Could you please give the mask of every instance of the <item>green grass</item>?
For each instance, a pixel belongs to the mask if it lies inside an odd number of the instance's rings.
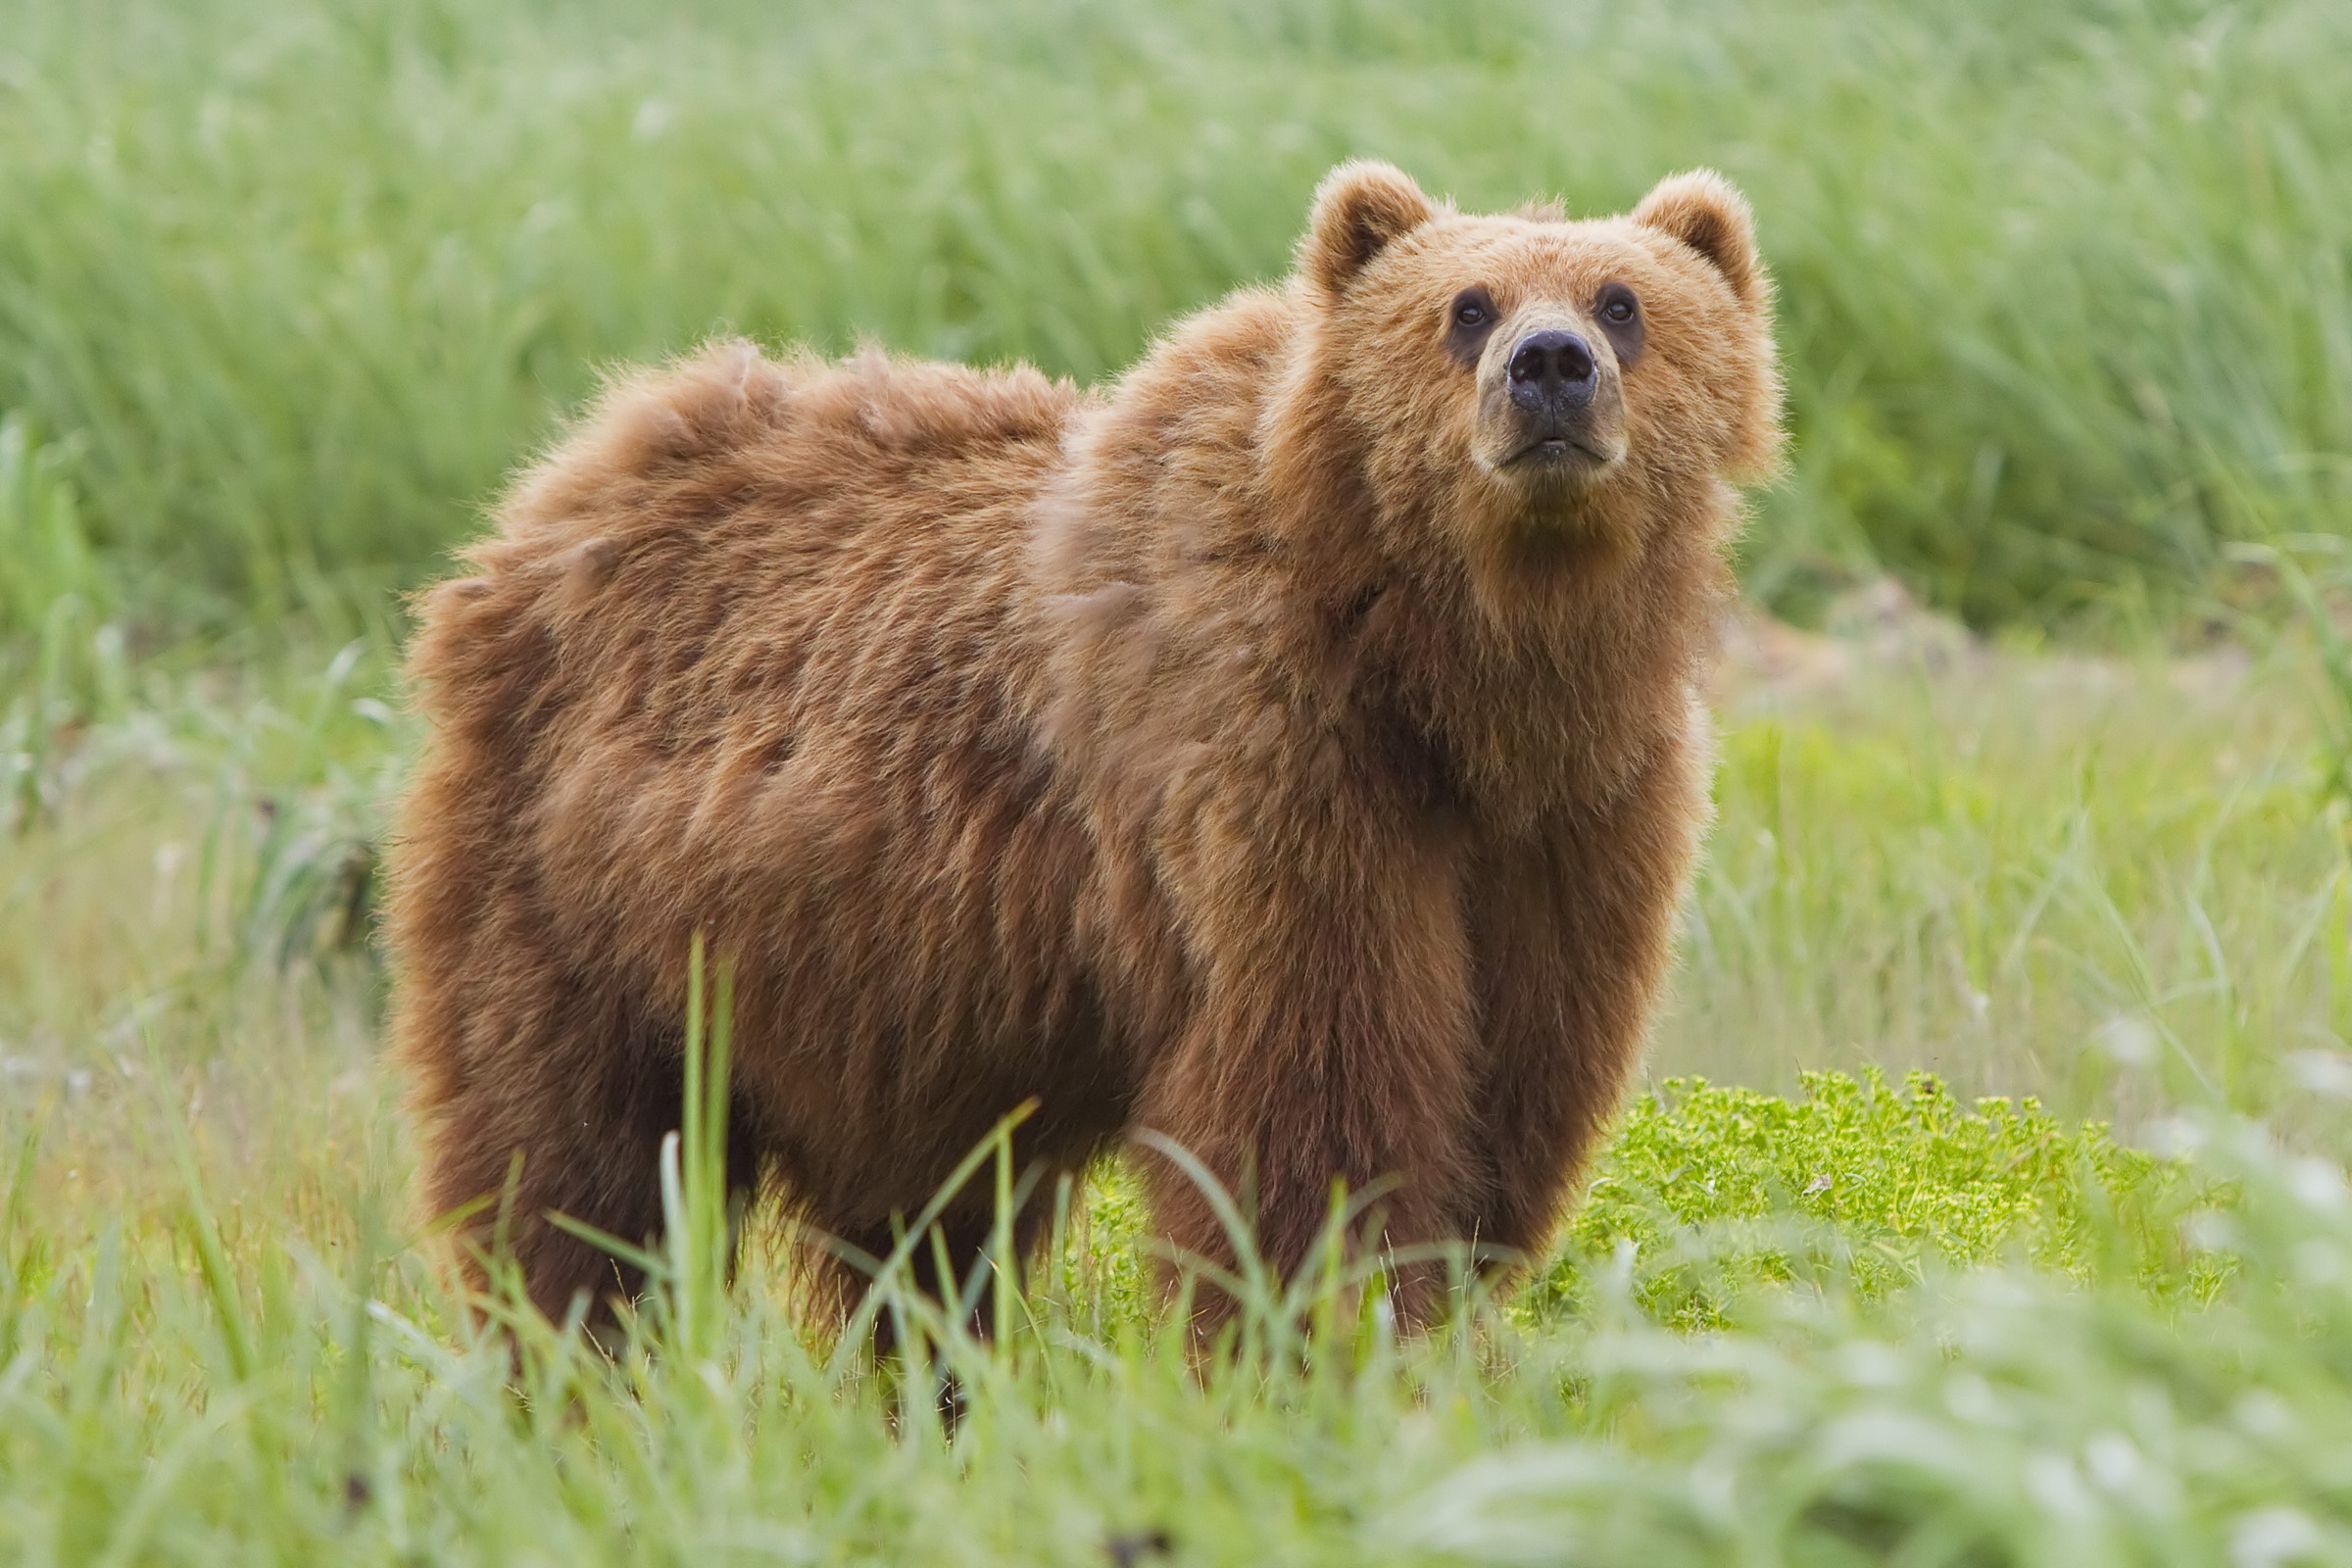
[[[2343,1197],[2346,954],[2342,815],[2328,812],[2317,667],[2291,642],[2218,678],[2207,665],[1990,654],[1952,669],[1881,670],[1817,692],[1734,679],[1715,850],[1701,878],[1649,1089],[1627,1107],[1580,1209],[1524,1287],[1427,1342],[1394,1342],[1375,1316],[1285,1348],[1286,1317],[1261,1318],[1257,1353],[1197,1371],[1158,1316],[1134,1187],[1112,1169],[1083,1193],[1004,1353],[951,1346],[970,1403],[952,1442],[931,1424],[929,1396],[808,1334],[776,1238],[760,1235],[736,1289],[647,1319],[665,1348],[610,1365],[538,1337],[517,1393],[408,1249],[405,1148],[374,1044],[380,975],[342,940],[344,848],[364,844],[408,738],[380,706],[381,655],[185,671],[141,664],[122,713],[90,719],[63,752],[46,804],[0,846],[0,1150],[26,1150],[0,1204],[0,1559],[31,1563],[930,1561],[1085,1564],[1165,1530],[1178,1562],[2333,1562],[2352,1544],[2352,1512],[2334,1457],[2352,1436],[2352,1215]],[[1979,1008],[1952,965],[2015,952],[2017,999]],[[710,1279],[709,1227],[671,1269]],[[1797,1074],[1830,1058],[1894,1076]],[[1936,1059],[1956,1089],[1899,1076]]]
[[[1799,1101],[1677,1079],[1631,1104],[1563,1242],[1565,1256],[1517,1308],[1526,1317],[1589,1303],[1587,1259],[1613,1258],[1622,1247],[1638,1261],[1636,1298],[1647,1315],[1683,1328],[1722,1328],[1747,1284],[1788,1280],[1837,1256],[1857,1293],[1880,1298],[1915,1282],[1930,1265],[2013,1261],[2076,1279],[2132,1281],[2156,1299],[2211,1298],[2223,1278],[2219,1259],[2182,1252],[2188,1218],[2227,1206],[2226,1191],[2197,1181],[2179,1163],[2116,1145],[2099,1123],[2063,1123],[2032,1100],[1962,1105],[1936,1079],[1917,1073],[1897,1093],[1876,1070],[1862,1078],[1810,1072]]]
[[[86,508],[125,601],[154,624],[216,630],[299,610],[338,636],[384,624],[384,587],[428,573],[504,471],[590,388],[594,366],[677,351],[720,325],[842,350],[863,335],[917,354],[1033,361],[1086,380],[1113,373],[1176,314],[1283,268],[1316,176],[1342,156],[1384,155],[1473,206],[1560,191],[1578,211],[1619,210],[1670,170],[1713,163],[1752,192],[1781,292],[1796,444],[1790,480],[1765,499],[1747,568],[1764,597],[1800,612],[1876,561],[1980,623],[2097,613],[2128,625],[2224,590],[2222,541],[2352,528],[2352,17],[2328,0],[2278,0],[2219,10],[2156,0],[1911,7],[1885,0],[1636,0],[1606,5],[1195,0],[1172,6],[929,0],[884,9],[704,1],[660,12],[517,0],[22,0],[0,38],[0,402],[79,442]]]
[[[2341,626],[2352,553],[2352,13],[2318,0],[2243,5],[1653,1],[1602,5],[918,0],[887,11],[705,0],[653,13],[524,0],[23,0],[0,18],[0,1563],[1159,1563],[2286,1564],[2352,1562],[2352,662]],[[929,1324],[966,1397],[952,1437],[923,1379],[882,1374],[809,1328],[781,1235],[760,1228],[729,1291],[699,1119],[678,1161],[665,1285],[612,1362],[529,1323],[520,1367],[470,1329],[413,1249],[398,1088],[376,1058],[384,979],[368,909],[383,809],[416,738],[390,681],[400,587],[432,573],[497,481],[615,361],[661,356],[715,328],[1112,374],[1173,315],[1281,267],[1318,173],[1348,154],[1385,156],[1477,206],[1557,190],[1583,211],[1622,207],[1667,170],[1712,162],[1754,196],[1781,293],[1796,446],[1742,563],[1751,593],[1837,635],[1732,662],[1713,833],[1647,1068],[1563,1230],[1517,1290],[1408,1341],[1327,1279],[1252,1307],[1240,1350],[1200,1361],[1163,1320],[1136,1184],[1114,1164],[1067,1196],[1052,1252],[994,1351]],[[1987,648],[1838,595],[1882,565],[1998,635]]]
[[[1899,659],[1815,700],[1737,691],[1716,793],[1723,812],[1690,917],[1683,981],[1658,1036],[1659,1070],[1792,1090],[1798,1067],[1928,1069],[1966,1095],[2037,1093],[2071,1113],[2146,1115],[2173,1102],[2267,1110],[2291,1098],[2297,1052],[2341,1050],[2352,1037],[2352,966],[2343,946],[2352,898],[2343,804],[2329,802],[2326,681],[2292,640],[2257,659],[2230,652],[2187,661],[2018,656],[1973,661],[1938,678]]]
[[[1117,1544],[1165,1540],[1178,1563],[2094,1562],[2336,1561],[2352,1538],[2340,1467],[2352,1405],[2352,1217],[2337,1165],[2282,1155],[2245,1125],[2214,1123],[2183,1178],[2227,1188],[2228,1203],[2171,1241],[2173,1293],[2089,1252],[2076,1279],[2011,1265],[1961,1272],[1929,1261],[1900,1293],[1869,1284],[1870,1227],[1822,1226],[1789,1252],[1793,1288],[1758,1284],[1753,1238],[1721,1250],[1686,1235],[1681,1267],[1728,1257],[1709,1334],[1660,1319],[1632,1241],[1558,1264],[1580,1287],[1574,1313],[1475,1311],[1426,1340],[1396,1342],[1375,1314],[1300,1339],[1287,1310],[1254,1313],[1245,1353],[1197,1366],[1177,1334],[1114,1305],[1083,1271],[1030,1296],[993,1350],[931,1321],[965,1400],[952,1439],[939,1428],[929,1381],[876,1375],[857,1353],[812,1339],[763,1277],[693,1313],[688,1279],[716,1280],[715,1253],[690,1246],[614,1362],[536,1330],[514,1374],[500,1342],[476,1340],[361,1204],[295,1236],[205,1200],[192,1175],[155,1219],[111,1217],[92,1240],[59,1245],[20,1168],[0,1234],[0,1547],[17,1562],[684,1563],[890,1561],[1096,1564]],[[1913,1161],[1912,1194],[1965,1204],[1977,1184],[1969,1158],[1949,1159],[1950,1118],[1893,1116],[1873,1152]],[[1651,1135],[1620,1145],[1612,1179],[1674,1181],[1652,1158],[1677,1134],[1710,1146],[1713,1113],[1647,1108]],[[2093,1223],[2114,1257],[2131,1251],[2128,1223]],[[2118,1158],[2093,1135],[2073,1135],[2089,1160]],[[1310,1292],[1309,1318],[1339,1302]]]

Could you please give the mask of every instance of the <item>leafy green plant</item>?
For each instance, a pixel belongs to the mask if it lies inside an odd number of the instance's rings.
[[[250,857],[233,850],[208,858],[208,868],[220,877],[232,905],[231,941],[237,958],[279,967],[366,952],[372,940],[380,869],[378,844],[399,754],[383,753],[359,765],[337,756],[328,737],[350,715],[397,732],[404,721],[376,698],[352,696],[365,662],[382,653],[365,641],[353,641],[328,662],[298,715],[275,714],[293,744],[292,756],[277,764],[285,783],[256,791],[250,755],[233,754],[219,776],[213,842],[219,852],[223,834],[255,839]]]
[[[0,556],[8,564],[0,576],[0,638],[12,644],[39,642],[47,632],[62,601],[78,600],[81,613],[102,619],[111,606],[111,592],[82,523],[78,497],[65,473],[76,455],[73,447],[43,441],[21,413],[0,417]]]
[[[2221,1261],[2185,1250],[2181,1228],[2187,1217],[2228,1200],[2177,1163],[2117,1145],[2098,1123],[2063,1124],[2033,1101],[1987,1100],[1964,1106],[1933,1076],[1914,1072],[1897,1091],[1874,1068],[1861,1075],[1806,1072],[1802,1099],[1786,1099],[1686,1078],[1639,1097],[1625,1114],[1567,1234],[1566,1254],[1531,1293],[1527,1309],[1541,1312],[1587,1300],[1586,1283],[1594,1264],[1632,1258],[1640,1302],[1651,1316],[1686,1326],[1720,1325],[1721,1301],[1744,1280],[1783,1281],[1820,1272],[1833,1252],[1855,1289],[1878,1296],[1917,1280],[1930,1267],[2017,1260],[2077,1279],[2122,1275],[2157,1297],[2210,1298],[2223,1281]]]
[[[1513,1443],[1410,1494],[1388,1517],[1406,1538],[1447,1560],[1493,1563],[1756,1562],[2012,1564],[2327,1563],[2352,1554],[2352,1525],[2333,1481],[2351,1321],[2352,1205],[2334,1162],[2285,1155],[2259,1126],[2210,1119],[2196,1122],[2195,1183],[2236,1194],[2235,1205],[2202,1229],[2236,1251],[2235,1280],[2209,1302],[2148,1298],[2124,1278],[2082,1289],[2047,1273],[2010,1268],[1940,1272],[1889,1296],[1846,1287],[1741,1295],[1731,1327],[1696,1336],[1664,1330],[1644,1313],[1637,1270],[1623,1265],[1596,1277],[1594,1333],[1523,1345],[1520,1367],[1569,1379],[1576,1391],[1574,1434]]]
[[[2352,638],[2338,617],[2338,607],[2352,591],[2352,541],[2333,536],[2304,534],[2290,537],[2276,545],[2245,544],[2232,551],[2238,559],[2257,563],[2275,571],[2317,654],[2316,707],[2322,737],[2322,790],[2325,797],[2352,810]],[[2317,570],[2306,564],[2306,558],[2319,563]]]
[[[76,491],[65,474],[75,455],[73,448],[41,440],[25,417],[14,413],[0,418],[0,834],[16,828],[55,799],[76,734],[95,718],[121,712],[128,698],[122,635],[111,619],[111,584],[83,527]]]

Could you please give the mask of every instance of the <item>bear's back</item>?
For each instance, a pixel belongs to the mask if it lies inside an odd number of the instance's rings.
[[[985,832],[1040,789],[1026,732],[1037,660],[1016,613],[1031,502],[1056,466],[1077,392],[1026,368],[998,372],[866,356],[840,366],[772,362],[730,342],[662,372],[620,382],[572,435],[519,482],[499,511],[500,531],[469,554],[475,572],[424,597],[409,670],[431,730],[402,813],[394,941],[412,959],[515,929],[520,906],[545,949],[593,955],[598,983],[671,990],[691,931],[707,926],[715,949],[814,906],[915,897],[882,863],[903,855],[939,860],[938,832]],[[873,909],[878,924],[918,918],[913,907]]]

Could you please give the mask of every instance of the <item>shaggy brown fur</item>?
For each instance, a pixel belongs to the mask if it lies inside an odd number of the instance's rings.
[[[874,1252],[1005,1110],[1035,1096],[1022,1155],[1069,1171],[1134,1128],[1165,1133],[1253,1199],[1259,1246],[1284,1270],[1302,1263],[1333,1192],[1391,1180],[1380,1242],[1540,1247],[1639,1049],[1706,808],[1707,740],[1691,694],[1739,509],[1727,480],[1766,470],[1779,439],[1768,292],[1741,199],[1705,172],[1666,180],[1627,219],[1456,216],[1385,165],[1347,165],[1325,182],[1288,285],[1245,291],[1184,322],[1112,391],[1091,399],[1040,376],[883,359],[775,364],[737,342],[621,384],[509,498],[469,575],[426,596],[410,667],[431,735],[400,812],[391,934],[398,960],[397,1040],[424,1140],[423,1206],[437,1212],[500,1191],[521,1151],[514,1245],[541,1308],[631,1281],[539,1215],[558,1209],[630,1239],[658,1230],[657,1147],[678,1118],[681,997],[691,932],[740,960],[731,1169],[769,1168],[819,1227]],[[1230,1250],[1201,1195],[1154,1160],[1155,1221],[1177,1248],[1216,1260]],[[1542,330],[1588,345],[1578,407],[1541,401],[1516,353]],[[946,1225],[959,1258],[986,1234],[979,1196]],[[1435,1305],[1429,1277],[1406,1272],[1398,1303],[1409,1320]]]

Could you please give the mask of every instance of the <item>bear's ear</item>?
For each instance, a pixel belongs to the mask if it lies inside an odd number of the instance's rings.
[[[1324,294],[1337,295],[1380,251],[1433,216],[1433,205],[1410,178],[1394,167],[1380,162],[1351,161],[1335,168],[1320,184],[1314,198],[1309,229],[1298,246],[1298,267]]]
[[[1751,209],[1732,183],[1710,170],[1697,170],[1664,178],[1645,196],[1631,216],[1635,221],[1657,229],[1690,246],[1722,273],[1741,302],[1753,301],[1761,282]]]

